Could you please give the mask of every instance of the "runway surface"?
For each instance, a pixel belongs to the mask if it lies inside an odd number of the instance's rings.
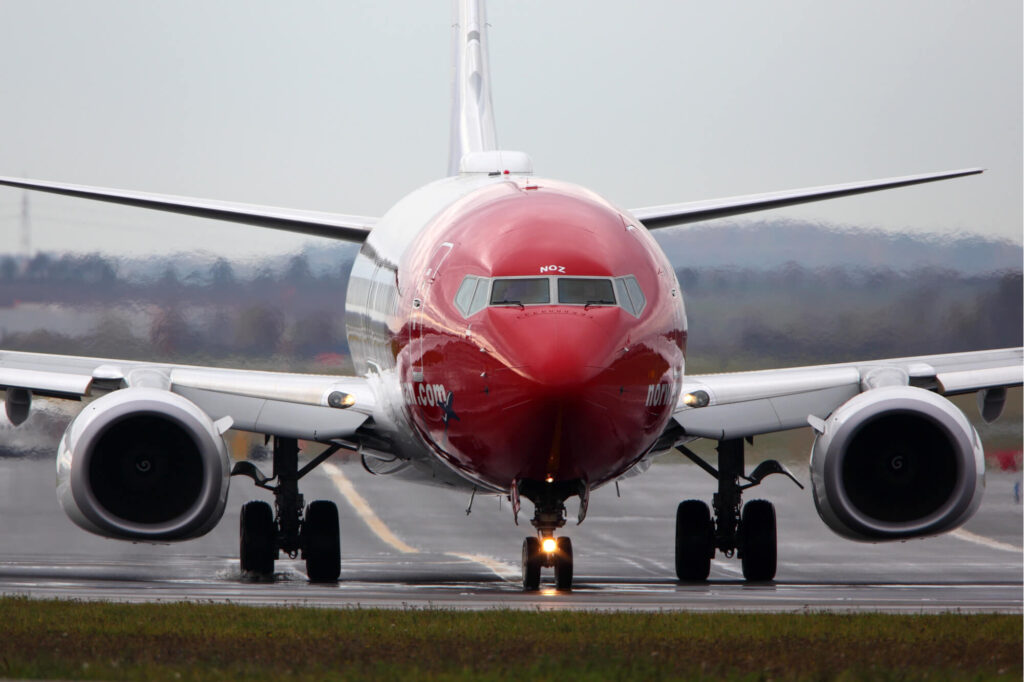
[[[245,479],[233,478],[228,510],[218,528],[201,539],[168,546],[139,545],[98,538],[79,530],[65,517],[55,498],[52,460],[7,458],[0,460],[0,594],[126,601],[214,601],[253,604],[388,607],[786,611],[800,610],[930,612],[949,610],[1022,613],[1022,508],[1012,494],[1019,474],[990,473],[983,507],[965,529],[938,538],[883,545],[853,543],[832,534],[818,518],[809,490],[801,491],[780,476],[772,477],[745,497],[770,499],[777,505],[779,529],[779,570],[774,583],[747,585],[742,580],[738,560],[716,557],[708,584],[682,586],[674,579],[672,538],[676,503],[691,496],[710,500],[714,482],[692,464],[658,463],[646,474],[623,482],[619,499],[613,485],[594,492],[585,524],[575,527],[575,506],[564,531],[574,542],[576,579],[571,593],[552,590],[550,569],[543,575],[541,592],[523,593],[520,586],[519,547],[529,528],[527,503],[516,528],[508,502],[478,495],[468,516],[469,495],[368,475],[358,463],[339,461],[320,468],[301,482],[305,498],[337,500],[342,518],[342,580],[336,585],[309,585],[301,560],[280,560],[272,583],[244,582],[237,561],[238,511],[245,500],[271,497]],[[805,470],[796,475],[807,483]]]

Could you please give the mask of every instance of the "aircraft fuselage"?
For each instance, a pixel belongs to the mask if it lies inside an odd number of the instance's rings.
[[[507,493],[516,481],[583,481],[592,487],[614,479],[639,460],[664,430],[678,398],[685,367],[686,319],[681,292],[672,267],[658,245],[641,223],[593,193],[574,185],[530,176],[469,174],[438,181],[407,196],[383,217],[364,244],[354,264],[346,304],[347,331],[356,371],[374,379],[385,412],[405,441],[389,445],[410,459],[438,458],[476,486]]]

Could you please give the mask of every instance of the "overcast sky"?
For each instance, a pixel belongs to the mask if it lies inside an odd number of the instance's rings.
[[[1020,0],[829,0],[748,3],[495,0],[489,5],[494,100],[500,145],[532,154],[538,174],[582,183],[625,208],[973,166],[988,168],[984,176],[773,212],[827,223],[947,234],[969,232],[1021,241],[1022,10]],[[0,174],[355,214],[381,215],[403,194],[445,173],[448,142],[450,6],[445,0],[362,0],[285,3],[274,1],[0,0]],[[308,239],[261,229],[38,195],[31,198],[34,248],[133,254],[201,249],[220,255],[241,256],[294,250]],[[0,252],[18,250],[22,192],[0,189]]]

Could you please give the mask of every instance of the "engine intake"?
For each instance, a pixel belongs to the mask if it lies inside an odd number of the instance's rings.
[[[814,442],[811,457],[812,486],[819,515],[832,530],[851,539],[873,541],[903,539],[946,532],[964,523],[979,506],[984,482],[984,456],[978,435],[962,412],[946,399],[923,389],[906,386],[890,386],[869,390],[849,400],[831,415]]]
[[[226,446],[217,427],[201,409],[183,397],[162,389],[136,387],[117,391],[93,401],[71,422],[60,444],[57,463],[58,496],[68,516],[83,529],[107,537],[162,542],[194,538],[210,531],[222,517],[227,501],[230,467]]]

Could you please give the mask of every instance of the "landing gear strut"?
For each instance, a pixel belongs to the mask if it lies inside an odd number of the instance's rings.
[[[707,580],[716,548],[729,557],[738,554],[745,579],[749,581],[771,581],[776,573],[777,551],[776,515],[773,504],[764,500],[752,500],[741,507],[742,490],[758,485],[768,475],[778,473],[786,475],[802,489],[802,485],[776,460],[768,460],[758,465],[748,478],[744,473],[744,442],[740,439],[718,441],[718,469],[684,446],[678,446],[679,450],[718,480],[718,491],[713,497],[714,521],[707,503],[699,500],[686,500],[677,507],[675,554],[677,575],[680,581],[698,582]]]
[[[545,567],[553,567],[556,588],[560,590],[571,590],[573,578],[573,553],[571,540],[567,537],[554,538],[554,532],[566,524],[565,499],[576,494],[581,496],[580,520],[586,514],[587,487],[579,481],[563,482],[541,482],[524,480],[516,482],[514,494],[516,508],[519,495],[525,496],[534,503],[535,513],[530,523],[537,529],[537,535],[524,538],[522,553],[523,589],[530,591],[539,589],[541,569]]]
[[[235,464],[231,474],[250,476],[258,486],[274,492],[276,514],[272,513],[270,505],[262,501],[252,501],[243,505],[240,520],[240,555],[242,571],[251,576],[268,577],[273,574],[274,561],[281,551],[293,558],[301,553],[306,562],[307,574],[311,582],[335,582],[340,574],[340,536],[337,507],[333,502],[320,500],[312,502],[303,510],[304,500],[298,489],[298,481],[310,471],[336,452],[341,447],[334,444],[300,470],[298,466],[298,444],[296,439],[273,437],[273,477],[267,479],[251,462],[245,461]]]

